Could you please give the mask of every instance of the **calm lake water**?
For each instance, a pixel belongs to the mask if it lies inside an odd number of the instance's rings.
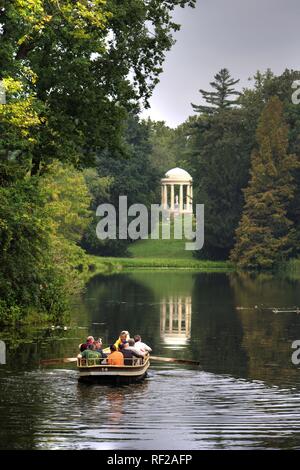
[[[292,342],[300,338],[300,313],[273,313],[274,308],[293,310],[300,305],[300,281],[264,276],[253,278],[246,275],[228,274],[207,274],[188,272],[151,272],[147,271],[96,277],[90,282],[83,299],[74,302],[73,321],[67,331],[60,329],[1,331],[0,336],[8,344],[7,365],[0,366],[0,423],[0,449],[268,449],[300,449],[300,368],[292,364]],[[201,364],[199,368],[153,363],[148,377],[142,384],[119,387],[79,385],[77,370],[72,366],[39,367],[39,359],[75,356],[80,342],[89,334],[102,337],[106,345],[115,340],[122,329],[127,329],[133,334],[140,333],[145,341],[152,346],[155,355],[199,360]]]

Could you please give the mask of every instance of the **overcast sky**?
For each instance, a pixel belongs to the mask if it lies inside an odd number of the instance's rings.
[[[178,9],[175,14],[175,20],[182,25],[181,31],[176,34],[177,43],[167,55],[161,80],[157,86],[151,101],[151,109],[143,113],[144,117],[149,116],[153,119],[166,121],[169,126],[174,127],[186,120],[188,116],[193,114],[190,102],[198,104],[201,99],[198,89],[210,89],[209,84],[216,72],[225,67],[229,69],[234,78],[241,78],[241,87],[249,85],[248,78],[258,70],[263,71],[270,68],[279,75],[286,67],[300,70],[300,0],[197,0],[197,9]]]

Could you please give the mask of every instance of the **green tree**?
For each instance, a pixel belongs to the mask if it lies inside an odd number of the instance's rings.
[[[39,270],[42,263],[44,250],[48,249],[47,236],[47,223],[45,204],[33,180],[29,182],[19,182],[0,188],[0,204],[1,208],[0,219],[0,296],[0,323],[10,320],[20,320],[24,314],[21,309],[31,303],[36,305],[40,296],[40,287],[42,280]]]
[[[54,161],[48,168],[46,173],[41,177],[40,183],[46,193],[48,210],[52,220],[54,231],[58,237],[62,237],[70,242],[76,243],[80,241],[83,234],[90,221],[92,213],[89,209],[91,201],[91,196],[85,180],[84,174],[70,165],[64,164],[58,161]]]
[[[239,109],[229,109],[212,116],[201,116],[194,120],[186,130],[187,136],[187,141],[185,153],[185,168],[193,175],[194,195],[194,203],[205,204],[205,243],[202,250],[194,254],[198,257],[208,259],[228,259],[229,254],[234,245],[234,234],[240,220],[243,206],[243,195],[242,190],[248,183],[250,160],[250,156],[253,146],[253,137],[243,110]]]
[[[165,55],[174,43],[172,35],[180,27],[171,19],[175,6],[194,6],[196,0],[122,0],[15,0],[0,2],[0,80],[6,91],[7,104],[0,104],[0,197],[1,203],[0,226],[0,294],[4,300],[0,306],[0,320],[24,315],[30,306],[40,312],[59,317],[66,307],[66,297],[78,287],[80,280],[74,269],[84,270],[88,259],[77,244],[88,224],[90,199],[85,181],[90,182],[92,196],[101,194],[91,175],[86,178],[77,171],[95,165],[97,155],[120,158],[128,155],[128,147],[136,145],[128,143],[124,137],[128,113],[139,108],[141,101],[146,107],[161,70]],[[142,159],[143,151],[140,146],[140,166],[137,172],[146,174]],[[121,181],[122,165],[118,173]]]
[[[293,176],[293,170],[299,166],[296,156],[288,153],[288,128],[283,117],[283,105],[278,97],[273,97],[267,104],[261,116],[257,131],[257,141],[260,149],[253,151],[251,162],[251,176],[248,188],[245,191],[245,206],[241,221],[236,233],[237,240],[231,258],[239,267],[249,269],[272,269],[280,261],[287,259],[291,250],[291,235],[293,231],[293,223],[288,217],[287,212],[290,202],[294,198],[295,190],[295,182]]]
[[[158,171],[162,176],[170,169],[176,166],[177,162],[178,155],[176,152],[176,148],[174,144],[175,140],[175,130],[169,127],[162,121],[158,121],[156,122],[149,119],[147,122],[150,132],[150,140],[152,147],[151,155],[150,159],[153,165]]]
[[[0,324],[16,321],[27,321],[28,315],[33,313],[36,321],[46,320],[59,321],[67,310],[69,297],[83,287],[84,276],[78,276],[78,270],[85,272],[89,269],[87,256],[77,244],[88,224],[91,217],[89,206],[91,198],[85,183],[83,174],[69,165],[64,165],[55,161],[41,177],[29,177],[13,181],[0,188],[0,202],[1,206],[0,221]]]
[[[150,131],[148,123],[144,121],[140,121],[136,115],[130,115],[126,123],[126,128],[124,132],[124,137],[126,153],[125,157],[115,153],[108,154],[105,152],[98,156],[97,161],[97,170],[98,176],[106,186],[104,191],[103,184],[99,190],[94,192],[92,207],[94,215],[99,204],[104,203],[108,203],[113,204],[116,209],[118,215],[119,199],[120,196],[127,196],[128,207],[135,203],[143,204],[149,208],[153,204],[160,203],[160,174],[151,161],[152,148],[150,136]],[[95,216],[87,231],[85,233],[82,241],[82,245],[89,253],[108,256],[117,256],[126,255],[128,246],[129,240],[109,240],[101,241],[96,238],[96,227],[99,219]],[[90,190],[93,186],[93,179],[87,180]]]
[[[83,275],[89,271],[89,259],[84,251],[79,245],[79,243],[92,218],[93,214],[90,209],[92,197],[89,191],[83,172],[76,170],[71,164],[63,164],[57,160],[47,167],[47,172],[40,177],[39,182],[47,202],[47,210],[49,217],[49,243],[52,260],[56,269],[58,279],[61,279],[65,287],[65,293],[69,296],[73,293],[77,293],[83,286],[84,276],[78,274],[79,271]]]
[[[156,122],[149,119],[147,122],[150,132],[150,141],[152,148],[150,159],[153,166],[157,169],[162,177],[168,170],[177,166],[181,166],[186,167],[188,164],[186,160],[186,156],[188,149],[188,142],[190,130],[194,122],[197,121],[197,116],[191,116],[187,121],[180,125],[175,129],[168,127],[165,123],[160,121]]]
[[[289,152],[297,155],[299,161],[300,156],[300,106],[292,102],[291,96],[294,91],[292,87],[293,83],[300,80],[300,72],[286,69],[282,75],[276,76],[268,69],[265,73],[257,72],[254,78],[254,87],[245,90],[240,98],[240,104],[247,114],[247,121],[249,126],[253,129],[257,124],[263,109],[272,96],[277,96],[282,102],[284,106],[284,116],[289,128]],[[295,196],[290,202],[288,210],[288,217],[295,225],[295,231],[293,237],[293,252],[294,256],[300,255],[300,168],[294,168],[293,173],[296,182]]]
[[[233,96],[240,96],[240,92],[236,91],[235,86],[239,83],[240,79],[236,80],[232,78],[228,69],[224,68],[219,71],[214,77],[214,81],[210,83],[210,84],[214,91],[206,91],[202,89],[199,90],[203,98],[209,106],[205,105],[198,105],[192,104],[194,111],[201,114],[211,115],[216,113],[222,110],[225,110],[237,104],[237,99],[232,99]]]
[[[292,103],[291,96],[293,92],[292,85],[295,80],[299,80],[300,72],[287,70],[281,76],[275,76],[269,69],[265,73],[256,72],[252,88],[244,89],[239,99],[239,106],[211,115],[204,114],[196,116],[194,121],[184,124],[185,143],[179,152],[182,156],[182,164],[194,177],[194,200],[198,203],[205,203],[206,209],[206,233],[204,249],[196,255],[201,257],[222,258],[227,257],[234,245],[234,234],[242,215],[244,201],[242,189],[248,185],[251,153],[256,146],[256,132],[260,116],[265,106],[272,96],[276,96],[283,102],[285,119],[289,127],[288,139],[289,143],[289,152],[300,156],[300,106]],[[295,197],[291,200],[288,209],[288,217],[295,225],[295,231],[292,238],[293,253],[296,257],[300,252],[300,168],[295,168],[292,173],[296,183]]]
[[[199,116],[195,115],[189,117],[186,121],[177,127],[174,131],[174,135],[172,145],[173,150],[176,155],[176,165],[191,171],[192,173],[193,168],[190,164],[190,151],[191,147],[190,143],[193,138],[193,134],[199,123]]]
[[[39,174],[49,162],[55,159],[67,161],[79,166],[90,166],[94,161],[94,156],[105,148],[122,147],[122,123],[128,111],[137,108],[142,100],[148,107],[148,101],[162,69],[165,54],[173,44],[172,32],[180,28],[172,19],[172,12],[176,6],[195,5],[195,0],[150,1],[134,0],[96,0],[92,2],[85,0],[40,0],[32,1],[16,0],[12,2],[3,2],[0,8],[0,79],[20,81],[25,89],[28,100],[34,101],[39,121],[33,132],[34,144],[30,149],[24,148],[24,137],[13,143],[15,150],[19,150],[18,159],[24,163],[32,174]],[[12,147],[11,133],[5,127],[0,129],[2,154]]]

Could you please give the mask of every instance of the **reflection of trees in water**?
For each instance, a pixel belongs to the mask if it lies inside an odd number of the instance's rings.
[[[14,371],[11,375],[4,374],[4,378],[0,374],[0,420],[1,424],[0,437],[0,449],[18,450],[21,449],[30,450],[37,449],[41,439],[40,432],[40,426],[43,419],[50,416],[52,411],[48,402],[45,398],[48,392],[48,384],[47,380],[43,380],[42,376],[39,372],[26,374]],[[44,436],[44,442],[50,441],[51,437]]]
[[[269,275],[262,275],[256,276],[242,273],[230,275],[230,284],[234,293],[236,306],[238,307],[237,313],[243,328],[243,338],[242,345],[248,356],[248,372],[250,377],[281,385],[298,378],[299,372],[291,362],[292,349],[291,345],[293,340],[300,338],[300,317],[295,314],[283,313],[277,314],[273,313],[271,307],[286,307],[299,305],[299,282],[297,287],[294,281],[276,278]]]
[[[262,304],[273,307],[300,305],[300,294],[299,283],[266,275],[255,277],[244,274],[221,274],[179,273],[166,272],[152,273],[142,273],[122,274],[94,279],[87,292],[85,301],[93,322],[106,322],[97,332],[108,342],[113,341],[121,329],[128,329],[131,334],[140,333],[154,348],[156,354],[160,353],[169,340],[173,343],[167,345],[174,349],[172,356],[199,359],[205,370],[263,379],[276,375],[276,369],[266,365],[277,363],[287,371],[292,365],[290,361],[291,353],[291,340],[300,338],[299,323],[295,314],[274,315],[270,310],[265,311],[237,310],[236,307],[251,307]],[[181,304],[191,296],[190,332],[181,338],[178,326],[185,329],[185,321],[179,321]],[[186,343],[184,351],[175,349],[183,339]],[[182,315],[186,307],[182,307]],[[160,345],[160,336],[163,341]]]
[[[237,315],[235,309],[234,295],[230,284],[228,274],[201,274],[197,275],[192,294],[192,309],[193,307],[191,345],[193,357],[199,359],[204,369],[209,371],[227,373],[245,376],[247,368],[247,358],[242,347],[243,330],[240,320]]]
[[[9,367],[13,369],[28,368],[35,368],[41,359],[46,359],[68,357],[74,356],[78,351],[78,346],[81,341],[87,337],[88,331],[88,312],[85,305],[79,297],[75,297],[70,318],[70,322],[66,322],[68,326],[64,329],[65,325],[46,326],[34,325],[24,325],[13,328],[9,327],[2,329],[0,339],[6,342],[7,350],[7,363]],[[86,328],[78,328],[78,325],[86,325]]]
[[[77,353],[78,349],[78,345],[80,342],[81,336],[86,337],[88,329],[77,330],[77,328],[72,328],[65,331],[62,329],[53,329],[50,327],[38,328],[26,326],[18,328],[2,331],[2,337],[6,343],[7,347],[7,366],[13,370],[22,368],[26,369],[31,368],[36,368],[41,359],[46,359],[66,357],[70,357]]]
[[[239,273],[231,273],[229,276],[230,280],[230,284],[233,288],[237,306],[244,307],[252,307],[256,306],[261,307],[284,307],[300,305],[300,282],[295,280],[291,280],[281,277],[275,277],[270,274],[263,273],[259,274]]]
[[[129,274],[120,274],[107,277],[97,277],[89,285],[86,297],[93,300],[87,301],[91,312],[91,320],[94,322],[103,322],[106,324],[101,327],[100,333],[106,344],[113,342],[117,339],[119,332],[125,329],[129,331],[131,335],[140,334],[145,340],[153,345],[159,340],[159,317],[154,295],[152,290]]]

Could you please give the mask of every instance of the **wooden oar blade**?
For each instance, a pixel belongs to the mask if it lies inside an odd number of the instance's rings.
[[[150,356],[150,361],[161,362],[174,363],[183,364],[187,364],[200,366],[200,362],[192,360],[179,359],[173,358],[160,357],[154,356]]]
[[[60,358],[56,359],[50,359],[40,360],[40,364],[43,365],[56,365],[69,363],[73,363],[77,362],[77,358]]]

